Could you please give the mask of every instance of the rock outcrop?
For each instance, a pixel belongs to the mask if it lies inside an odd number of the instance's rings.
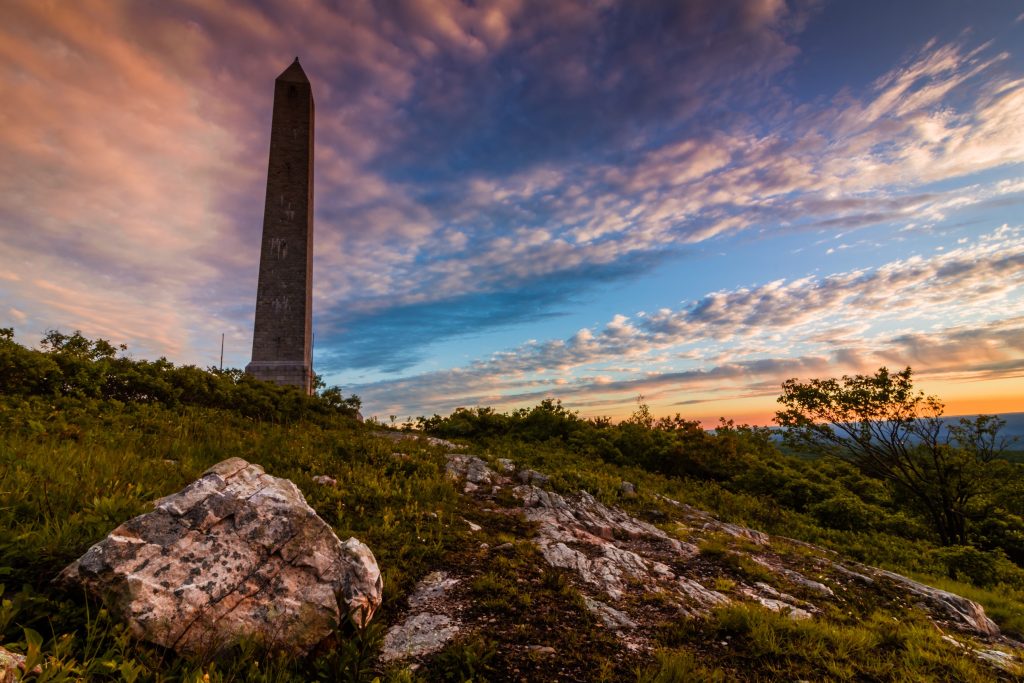
[[[503,458],[491,465],[478,455],[448,452],[446,472],[484,519],[516,519],[515,523],[497,522],[529,534],[491,547],[484,542],[456,568],[428,575],[410,596],[407,609],[385,636],[382,662],[422,659],[456,639],[493,634],[501,616],[489,616],[473,607],[473,584],[489,585],[496,575],[491,567],[506,565],[509,555],[523,556],[527,545],[578,593],[578,608],[590,612],[598,629],[618,643],[623,652],[644,653],[660,647],[652,633],[680,618],[697,619],[724,605],[753,604],[800,621],[861,608],[865,601],[876,603],[895,614],[920,608],[942,632],[949,630],[966,644],[947,634],[947,639],[1004,671],[1017,672],[1021,645],[1003,636],[978,603],[887,571],[855,563],[839,564],[835,552],[801,541],[772,535],[722,520],[686,504],[661,497],[670,509],[640,513],[659,522],[657,526],[584,492],[554,492],[546,475]],[[552,648],[517,643],[512,649],[534,659]],[[636,487],[623,481],[617,492],[619,499],[637,500]],[[520,576],[514,576],[514,590],[528,592],[531,584]],[[487,536],[490,529],[463,518],[473,533]]]
[[[985,636],[995,636],[1000,634],[998,626],[986,615],[982,606],[971,600],[952,593],[925,585],[893,572],[873,568],[874,574],[888,579],[920,601],[921,606],[932,614],[935,619],[955,628]]]
[[[262,468],[235,457],[216,465],[183,490],[157,501],[153,511],[123,523],[62,572],[58,580],[67,585],[79,584],[102,599],[111,612],[127,622],[135,636],[189,655],[207,656],[242,639],[254,639],[271,648],[303,653],[330,633],[334,624],[349,617],[361,625],[370,619],[381,602],[382,578],[371,550],[353,537],[342,543],[327,524],[311,509],[293,482],[265,474]]]

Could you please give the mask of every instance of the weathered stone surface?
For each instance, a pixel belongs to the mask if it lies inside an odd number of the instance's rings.
[[[997,636],[1000,632],[998,626],[985,614],[984,609],[980,604],[961,596],[931,587],[890,571],[874,569],[876,575],[888,578],[920,600],[922,604],[933,616],[963,630],[971,631],[983,636]]]
[[[459,624],[446,615],[427,612],[421,612],[410,617],[400,624],[393,627],[385,634],[380,660],[385,662],[428,654],[439,650],[460,631]]]
[[[765,557],[754,555],[750,555],[751,559],[755,562],[795,584],[820,595],[830,597],[834,596],[833,590],[820,582],[807,578],[801,573],[783,566],[780,562]]]
[[[678,577],[676,584],[678,590],[686,599],[687,604],[691,607],[696,607],[698,613],[713,607],[728,604],[730,601],[728,597],[717,591],[705,587],[696,581],[686,577]]]
[[[534,541],[550,565],[572,571],[586,583],[603,592],[614,602],[624,597],[627,584],[633,583],[646,592],[666,591],[691,608],[691,613],[701,613],[709,607],[729,602],[724,595],[707,589],[695,580],[676,576],[667,564],[653,555],[659,555],[667,560],[682,560],[696,556],[699,552],[696,546],[681,542],[654,526],[633,517],[619,509],[606,506],[584,491],[570,498],[529,485],[517,487],[513,492],[524,504],[524,517],[538,524],[538,535]]]
[[[482,486],[491,486],[498,477],[488,466],[486,462],[474,455],[450,455],[446,468],[447,475],[453,479],[465,479],[465,492],[471,492]]]
[[[708,531],[720,532],[738,538],[760,545],[769,545],[769,536],[763,532],[738,525],[717,520],[713,520],[703,524],[703,530]]]
[[[317,475],[312,478],[314,482],[315,482],[324,486],[332,487],[337,485],[337,480],[334,478],[327,475]]]
[[[614,631],[629,630],[637,628],[637,624],[625,613],[610,606],[598,600],[586,596],[582,597],[588,610],[600,618],[603,624],[609,629]]]
[[[80,584],[102,598],[111,611],[127,622],[135,636],[187,654],[208,655],[246,636],[262,640],[268,647],[304,652],[331,632],[332,624],[350,615],[358,624],[367,622],[381,602],[382,579],[371,550],[353,537],[342,543],[327,524],[307,505],[302,493],[292,482],[265,474],[262,468],[235,457],[216,465],[182,491],[157,501],[153,511],[123,523],[63,571],[59,578],[64,584]]]
[[[950,626],[1015,651],[1020,646],[999,635],[999,630],[977,603],[888,572],[851,562],[837,564],[834,551],[726,522],[692,506],[659,495],[672,509],[672,515],[650,516],[673,524],[686,543],[616,507],[606,506],[584,491],[567,496],[529,483],[511,490],[523,508],[496,510],[505,514],[518,514],[537,525],[532,541],[549,565],[567,570],[576,577],[585,604],[628,649],[648,650],[657,645],[644,634],[661,618],[697,617],[734,600],[750,601],[794,619],[809,619],[821,614],[826,604],[841,608],[851,594],[869,596],[903,609],[907,595],[925,609],[940,628]],[[486,496],[490,506],[497,502],[490,494],[497,487],[513,483],[507,475],[516,471],[527,481],[534,481],[533,473],[502,462],[500,475],[475,456],[449,454],[449,475],[466,481],[466,492]],[[728,553],[756,562],[781,580],[748,584],[736,579],[736,567],[701,553],[694,542],[719,534],[730,536]],[[703,585],[718,576],[730,579],[722,584],[725,594]],[[894,582],[901,587],[895,600],[879,584]],[[509,542],[492,549],[495,554],[514,547]],[[642,593],[658,597],[644,600],[625,599]],[[993,664],[1006,663],[1007,657],[993,653]],[[628,486],[619,490],[624,498]],[[466,630],[474,626],[466,619]]]
[[[973,651],[977,657],[982,660],[992,664],[1006,672],[1017,674],[1024,674],[1024,667],[1022,667],[1017,657],[1010,653],[995,649],[983,649]]]
[[[461,607],[453,598],[453,593],[461,581],[442,571],[435,571],[423,578],[417,585],[408,599],[409,609],[403,621],[391,627],[385,635],[382,647],[381,662],[386,662],[433,653],[440,649],[463,629],[458,617]]]
[[[810,619],[813,611],[818,611],[808,604],[763,582],[756,582],[754,588],[745,587],[741,589],[741,593],[770,610],[787,615],[794,620]]]
[[[559,494],[543,490],[533,486],[519,486],[512,492],[524,503],[526,518],[568,531],[570,539],[576,539],[581,530],[609,541],[618,538],[651,538],[661,542],[675,551],[694,556],[699,552],[696,546],[682,543],[657,527],[637,519],[617,508],[611,508],[602,504],[587,492],[582,491],[571,499],[567,499]]]
[[[425,435],[420,432],[408,432],[386,431],[382,430],[374,432],[374,435],[391,441],[397,443],[404,441],[425,441],[429,446],[442,447],[450,451],[463,450],[465,446],[451,442],[447,440]]]
[[[530,484],[541,487],[546,486],[549,482],[549,477],[531,469],[521,471],[516,474],[516,478],[523,484]]]
[[[853,571],[838,563],[827,561],[829,560],[820,560],[818,564],[823,564],[829,566],[842,575],[849,578],[855,579],[867,585],[872,585],[875,583],[874,579],[862,573]]]
[[[21,680],[25,677],[27,673],[37,675],[42,673],[42,667],[38,665],[34,667],[31,672],[26,672],[26,666],[27,660],[26,656],[16,653],[10,651],[0,646],[0,683],[13,683]]]
[[[410,609],[419,609],[445,597],[448,592],[458,584],[459,580],[448,576],[445,572],[438,571],[430,573],[418,583],[413,593],[408,600]]]

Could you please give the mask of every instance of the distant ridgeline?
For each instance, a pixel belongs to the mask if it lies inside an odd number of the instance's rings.
[[[1004,422],[1000,430],[1000,435],[1011,443],[1009,447],[1010,451],[1015,452],[1024,451],[1024,412],[1016,412],[1012,413],[1001,413],[995,416]],[[941,420],[946,427],[955,426],[963,419],[973,420],[980,416],[976,414],[969,415],[957,415],[941,417]],[[782,443],[784,430],[780,427],[770,427],[773,442]]]
[[[152,361],[131,359],[117,354],[126,350],[126,345],[115,346],[103,339],[90,340],[77,331],[69,336],[52,330],[41,341],[42,350],[26,348],[14,341],[13,329],[0,327],[0,395],[56,397],[158,404],[170,407],[185,405],[233,410],[254,419],[284,422],[301,419],[342,415],[356,416],[361,401],[355,395],[345,398],[338,387],[325,387],[318,381],[319,394],[307,395],[296,387],[279,386],[247,376],[239,369],[200,368],[192,365],[176,366],[165,358]]]

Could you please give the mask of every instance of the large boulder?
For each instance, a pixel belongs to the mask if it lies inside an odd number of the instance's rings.
[[[381,603],[382,577],[369,547],[352,537],[343,543],[310,506],[292,481],[267,475],[262,468],[235,457],[216,465],[183,490],[157,501],[153,511],[123,523],[63,571],[57,579],[66,585],[80,585],[101,598],[112,612],[128,623],[135,636],[192,656],[209,656],[242,639],[253,639],[270,648],[302,653],[330,634],[333,626],[349,617],[362,626]]]

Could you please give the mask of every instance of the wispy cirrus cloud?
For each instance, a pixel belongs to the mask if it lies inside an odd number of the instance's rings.
[[[272,79],[299,51],[317,101],[316,320],[317,366],[342,383],[350,370],[401,375],[446,340],[547,321],[587,305],[610,283],[627,283],[699,246],[811,233],[838,257],[857,241],[835,235],[878,225],[927,230],[967,212],[1020,206],[1024,198],[1024,78],[1019,59],[983,36],[920,43],[866,86],[846,87],[840,77],[824,91],[804,93],[791,81],[804,34],[823,10],[814,1],[551,2],[411,0],[386,4],[306,2],[42,3],[15,0],[0,7],[0,74],[6,95],[0,137],[0,224],[5,242],[0,289],[7,313],[29,336],[50,327],[74,328],[128,342],[142,354],[212,363],[221,331],[228,333],[228,363],[242,366],[247,358],[256,275]],[[524,346],[434,377],[447,392],[425,390],[426,375],[363,386],[372,405],[395,405],[383,392],[409,390],[404,401],[427,412],[456,401],[531,399],[543,386],[572,388],[581,401],[618,400],[585,393],[677,372],[703,372],[771,357],[853,359],[870,340],[931,333],[927,325],[995,324],[988,302],[1007,302],[1003,315],[1014,316],[1020,234],[994,236],[998,249],[975,244],[918,260],[892,258],[885,267],[843,265],[838,275],[771,280],[757,287],[721,289],[680,308],[616,318],[563,338]],[[853,326],[848,355],[822,340],[884,309],[888,328]],[[642,377],[603,365],[635,360]],[[958,302],[938,321],[943,295]],[[1002,280],[985,283],[986,268]]]
[[[546,163],[509,175],[490,174],[454,187],[430,183],[430,192],[444,198],[429,206],[436,225],[457,226],[468,242],[451,251],[429,238],[413,255],[393,265],[395,290],[374,298],[352,294],[335,330],[360,329],[375,337],[374,310],[438,301],[459,309],[481,293],[518,291],[526,298],[536,283],[651,253],[671,257],[680,247],[737,232],[850,229],[896,221],[918,225],[933,224],[964,208],[988,202],[1021,203],[1020,187],[996,188],[967,184],[945,190],[928,190],[932,183],[1024,161],[1021,108],[1022,82],[999,73],[1005,54],[934,43],[883,77],[861,96],[843,92],[835,104],[817,106],[776,99],[776,118],[765,123],[742,117],[709,128],[686,129],[684,136],[632,142],[628,149],[613,143],[600,148],[616,162],[607,164],[598,154]],[[447,337],[448,331],[422,327],[423,343]],[[965,102],[959,112],[941,101],[953,91]],[[483,319],[470,332],[500,323]],[[409,180],[410,194],[416,194],[416,182]]]
[[[588,396],[602,395],[599,405],[621,409],[640,393],[655,399],[668,389],[675,393],[702,389],[719,380],[743,382],[729,388],[740,395],[759,387],[772,394],[785,377],[866,371],[883,364],[913,366],[926,375],[982,373],[995,378],[1024,369],[1024,242],[1021,229],[1003,226],[970,245],[931,256],[900,259],[875,268],[769,283],[755,287],[713,292],[682,307],[629,317],[618,314],[601,329],[583,328],[569,338],[530,343],[459,368],[354,387],[374,410],[385,404],[390,413],[421,413],[441,404],[446,411],[465,404],[518,405],[554,394],[585,408]],[[639,368],[615,373],[618,377],[598,379],[607,365],[624,359],[635,359]],[[977,311],[983,307],[992,312],[978,320]],[[901,331],[909,326],[925,327],[928,331]]]

